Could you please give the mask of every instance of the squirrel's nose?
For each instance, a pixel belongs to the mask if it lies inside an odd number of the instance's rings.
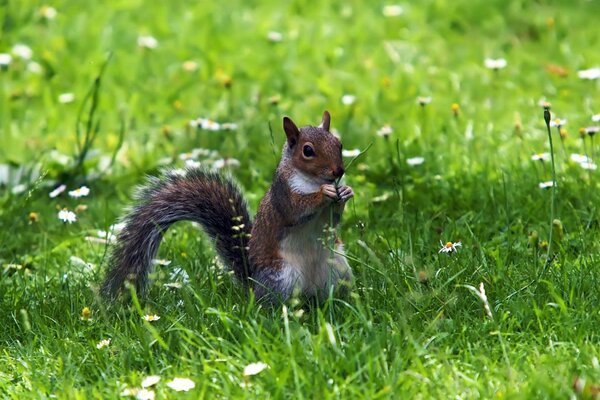
[[[338,167],[334,170],[333,171],[333,175],[337,178],[338,178],[344,175],[345,171],[343,167]]]

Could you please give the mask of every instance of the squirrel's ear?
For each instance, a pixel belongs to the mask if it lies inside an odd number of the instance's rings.
[[[329,132],[330,126],[330,115],[328,111],[324,111],[321,124],[320,123],[319,128],[321,128],[328,132]]]
[[[283,119],[283,126],[287,137],[287,141],[290,148],[291,148],[298,142],[300,134],[299,130],[295,124],[291,119],[286,116]]]

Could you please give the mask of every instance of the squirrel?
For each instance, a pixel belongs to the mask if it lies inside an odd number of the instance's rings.
[[[233,179],[217,172],[198,167],[163,172],[162,177],[150,177],[137,193],[137,203],[124,218],[125,224],[109,257],[110,269],[100,290],[106,298],[113,300],[119,295],[126,281],[132,283],[139,294],[144,294],[154,258],[158,250],[163,235],[171,224],[184,220],[197,222],[214,241],[216,251],[224,263],[246,287],[253,287],[256,300],[269,302],[284,301],[295,295],[325,299],[333,289],[346,290],[353,280],[353,274],[345,256],[343,244],[335,232],[346,203],[354,194],[352,188],[345,185],[335,187],[345,172],[341,151],[342,145],[339,139],[330,132],[330,114],[325,110],[320,125],[298,128],[290,118],[284,116],[283,124],[286,140],[271,186],[260,203],[254,222],[250,219],[247,205],[239,188]],[[327,244],[326,231],[332,232],[332,240]]]

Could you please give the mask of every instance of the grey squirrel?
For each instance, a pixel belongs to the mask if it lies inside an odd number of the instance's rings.
[[[345,204],[354,194],[350,187],[334,185],[345,173],[341,152],[342,145],[339,139],[330,132],[330,114],[325,110],[320,125],[298,128],[290,118],[284,117],[283,126],[287,139],[271,186],[261,202],[254,223],[250,219],[246,203],[237,185],[229,178],[219,173],[201,168],[189,168],[182,172],[172,171],[164,173],[162,177],[151,177],[137,195],[138,202],[124,219],[125,226],[118,236],[109,260],[110,269],[102,287],[102,293],[109,299],[116,299],[127,280],[135,285],[137,292],[144,294],[149,274],[163,235],[171,224],[184,220],[198,222],[215,243],[216,251],[227,267],[231,268],[238,279],[253,288],[257,299],[272,302],[279,300],[284,301],[296,294],[323,298],[344,282],[350,284],[353,279],[351,269],[346,259],[342,242],[335,234],[335,228],[341,217]],[[332,243],[325,243],[327,226],[333,235]]]

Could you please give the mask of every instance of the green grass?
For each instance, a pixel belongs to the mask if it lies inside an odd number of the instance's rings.
[[[600,81],[579,79],[576,71],[600,66],[597,1],[439,1],[405,2],[402,16],[384,18],[380,2],[281,2],[146,2],[139,0],[96,2],[54,1],[58,16],[49,22],[38,15],[42,2],[0,0],[0,53],[8,53],[17,42],[30,46],[41,73],[27,72],[27,62],[15,57],[0,77],[0,398],[115,398],[125,387],[138,387],[145,375],[161,375],[156,398],[565,398],[573,395],[572,382],[576,375],[597,386],[600,381],[600,259],[599,172],[585,170],[568,158],[571,153],[598,154],[597,143],[579,137],[578,128],[593,124],[589,117],[600,112]],[[288,303],[286,311],[257,308],[228,273],[219,268],[209,241],[192,225],[179,223],[167,234],[159,255],[173,263],[158,267],[148,298],[137,304],[106,307],[96,293],[106,269],[107,246],[85,239],[115,223],[131,200],[132,187],[167,164],[182,167],[179,155],[201,146],[241,161],[232,171],[244,188],[253,211],[268,187],[283,141],[281,118],[288,114],[300,125],[317,124],[326,108],[347,149],[372,147],[349,167],[345,180],[356,192],[340,228],[357,281],[351,296],[317,306]],[[563,226],[553,232],[553,262],[545,265],[552,191],[537,188],[539,182],[552,180],[549,162],[531,161],[531,155],[550,149],[541,108],[538,101],[551,101],[553,117],[568,118],[564,144],[553,127],[558,188],[554,215]],[[235,131],[210,132],[191,128],[188,121],[201,116],[239,124]],[[78,154],[77,129],[98,133],[82,169],[73,169]],[[85,183],[91,190],[90,196],[74,200],[65,193],[52,200],[47,194],[60,182],[71,190]],[[98,107],[89,119],[91,102],[83,101],[111,52],[98,93]],[[177,266],[189,273],[190,282],[177,291],[164,288]],[[185,395],[165,386],[174,377],[190,377],[197,386]],[[494,319],[487,318],[481,300],[468,288],[484,283]],[[57,219],[58,210],[80,206],[76,223],[67,226]],[[482,65],[485,57],[506,58],[508,67],[493,72]],[[463,241],[457,254],[438,254],[440,241]],[[243,367],[259,360],[271,367],[244,379]],[[139,48],[136,39],[146,33],[159,40],[156,49]],[[61,104],[57,96],[68,91],[76,96],[73,103]],[[375,134],[386,123],[394,129],[387,140]],[[283,33],[281,43],[267,40],[269,30]],[[91,270],[71,261],[73,255],[95,265]],[[424,156],[423,165],[410,167],[405,159]],[[357,96],[354,105],[341,104],[345,93]],[[199,68],[186,72],[181,64],[193,59]],[[149,324],[141,319],[148,312],[162,318]],[[417,96],[432,96],[431,103],[421,108]],[[82,308],[91,308],[91,319],[82,321]],[[110,346],[97,350],[98,341],[110,338]],[[459,116],[453,117],[451,104],[460,104]],[[39,213],[38,221],[29,223],[29,212]],[[70,157],[63,165],[56,154]]]

